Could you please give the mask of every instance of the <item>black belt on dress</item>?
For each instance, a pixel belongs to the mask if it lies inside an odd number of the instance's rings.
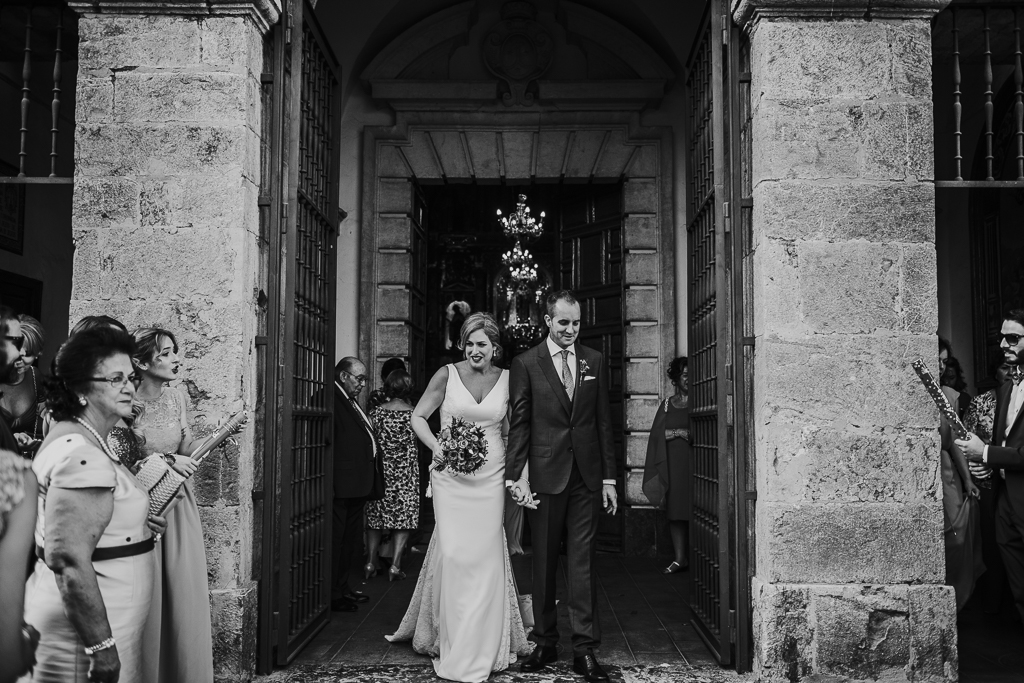
[[[107,547],[96,547],[91,558],[93,562],[116,559],[144,554],[153,550],[155,546],[155,537],[150,538],[140,542],[117,546]],[[42,546],[36,545],[35,550],[37,558],[44,560],[44,550]]]

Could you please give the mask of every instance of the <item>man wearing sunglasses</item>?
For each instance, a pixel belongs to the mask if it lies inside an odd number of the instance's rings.
[[[334,466],[332,574],[332,611],[357,611],[357,604],[368,601],[368,596],[349,587],[349,577],[354,558],[362,546],[364,506],[373,487],[376,464],[381,457],[372,426],[356,399],[367,384],[367,368],[358,358],[346,357],[337,364],[335,372],[334,412]]]
[[[1018,612],[1024,619],[1024,409],[1024,309],[1014,309],[1006,314],[1002,323],[1000,344],[1005,360],[1010,367],[1009,380],[997,389],[997,404],[991,444],[986,444],[974,434],[956,442],[969,460],[984,463],[999,472],[1004,482],[1004,490],[997,503],[996,536]]]
[[[6,381],[18,359],[22,357],[24,340],[16,313],[8,307],[0,305],[0,381]],[[0,419],[0,448],[18,453],[19,449],[18,444],[10,428],[4,420]]]

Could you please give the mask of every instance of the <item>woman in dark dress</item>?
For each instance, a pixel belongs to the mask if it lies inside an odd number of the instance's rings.
[[[657,411],[650,433],[643,482],[643,490],[651,503],[664,509],[668,518],[675,559],[662,571],[668,575],[688,570],[688,528],[692,498],[692,463],[690,451],[690,433],[688,399],[688,381],[687,358],[683,356],[673,360],[667,373],[675,389],[675,394],[664,401]]]

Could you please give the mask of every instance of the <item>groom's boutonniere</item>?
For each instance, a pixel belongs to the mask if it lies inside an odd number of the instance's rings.
[[[581,360],[579,364],[579,368],[580,376],[585,377],[590,369],[588,364],[586,360]]]

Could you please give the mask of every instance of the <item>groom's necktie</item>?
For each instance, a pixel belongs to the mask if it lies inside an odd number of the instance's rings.
[[[569,352],[568,348],[561,351],[562,361],[562,383],[571,402],[574,396],[574,383],[572,377],[572,375],[568,361]]]

